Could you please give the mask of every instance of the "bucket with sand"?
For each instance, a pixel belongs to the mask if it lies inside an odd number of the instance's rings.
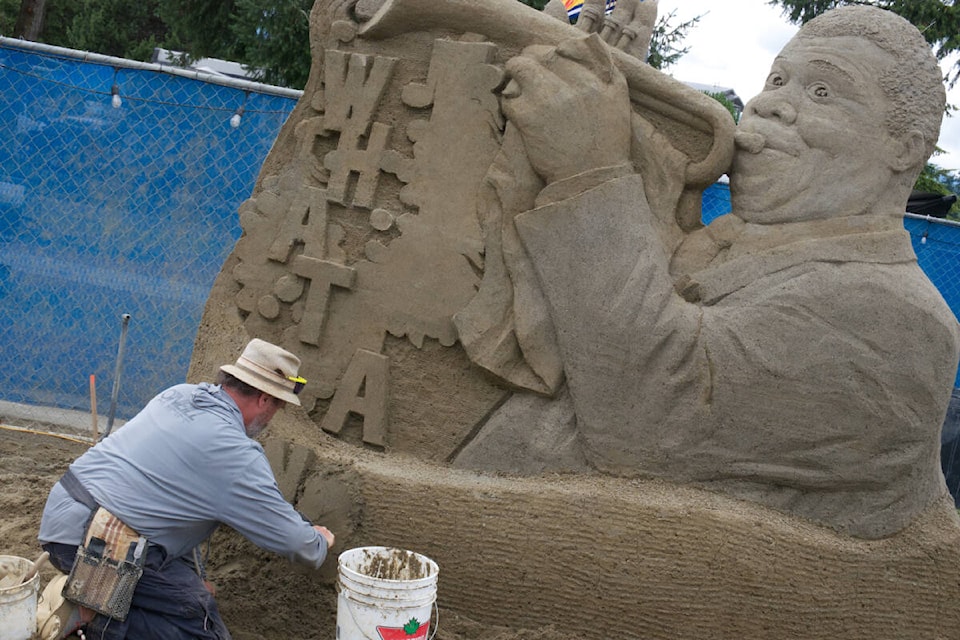
[[[431,614],[435,608],[439,567],[433,560],[415,552],[394,548],[373,546],[354,548],[339,555],[339,563],[337,623],[337,639],[345,640],[425,640],[429,638]]]
[[[35,570],[38,564],[30,560],[16,556],[0,555],[0,640],[30,640],[36,631],[37,602],[40,579],[39,575]]]

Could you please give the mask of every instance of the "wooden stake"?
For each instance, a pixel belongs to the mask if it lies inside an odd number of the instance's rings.
[[[90,390],[91,402],[92,422],[93,440],[95,444],[98,439],[98,428],[97,405],[96,397],[95,374],[90,374]]]

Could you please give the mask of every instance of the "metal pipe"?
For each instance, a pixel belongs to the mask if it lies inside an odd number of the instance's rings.
[[[220,75],[176,66],[136,61],[24,40],[0,36],[0,47],[30,51],[51,56],[57,56],[97,64],[136,70],[151,71],[179,76],[213,84],[260,93],[298,99],[302,96],[303,91]]]
[[[110,433],[113,426],[118,396],[119,392],[122,367],[125,350],[125,344],[128,326],[131,318],[130,314],[125,313],[121,315],[122,323],[121,332],[115,369],[111,400],[106,428],[101,440],[107,437]]]
[[[940,224],[947,226],[960,227],[960,222],[948,219],[940,218],[932,216],[907,212],[904,217],[919,220],[923,220],[930,223]]]

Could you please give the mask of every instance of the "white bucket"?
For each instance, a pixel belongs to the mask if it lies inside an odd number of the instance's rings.
[[[337,640],[426,640],[434,636],[429,635],[431,616],[436,600],[439,567],[433,560],[411,551],[386,547],[362,547],[344,551],[339,557],[339,590],[337,616]]]
[[[39,588],[40,578],[36,575],[26,583],[10,587],[0,589],[0,640],[29,640],[35,635],[37,624],[37,596]],[[14,556],[0,555],[0,566],[6,567],[8,571],[15,571],[20,575],[33,568],[33,562],[27,559]]]

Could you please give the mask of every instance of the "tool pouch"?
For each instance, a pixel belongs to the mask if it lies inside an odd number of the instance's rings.
[[[125,620],[131,604],[134,590],[143,572],[147,548],[147,540],[100,506],[95,512],[87,529],[83,543],[78,549],[75,561],[63,590],[63,598],[119,621]]]

